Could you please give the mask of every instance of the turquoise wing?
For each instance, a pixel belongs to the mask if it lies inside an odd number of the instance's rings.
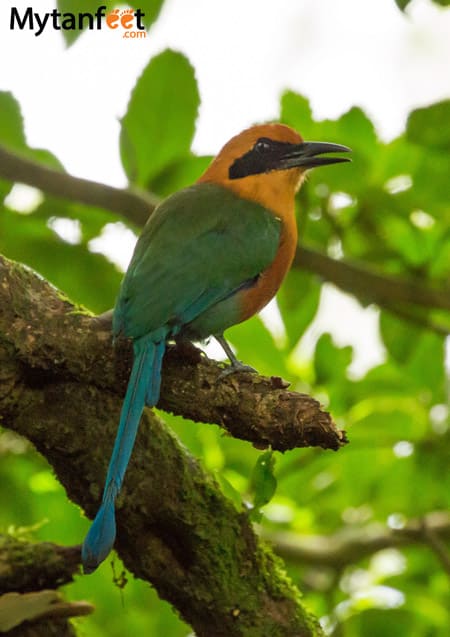
[[[122,283],[114,313],[114,332],[135,338],[150,334],[156,341],[178,333],[211,307],[229,297],[244,286],[249,285],[274,259],[278,248],[281,230],[281,221],[259,204],[240,198],[226,188],[211,184],[196,184],[169,197],[154,211],[137,243],[130,265]],[[223,316],[223,325],[216,325],[218,333],[235,322],[231,316]]]

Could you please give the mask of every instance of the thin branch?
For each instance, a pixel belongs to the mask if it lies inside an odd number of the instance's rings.
[[[11,181],[24,183],[38,188],[47,193],[84,204],[98,206],[117,213],[137,225],[143,225],[157,202],[156,197],[144,191],[119,189],[103,184],[74,177],[19,156],[0,146],[0,177]],[[361,265],[331,258],[326,255],[304,246],[299,246],[294,266],[311,271],[336,285],[343,290],[367,302],[374,302],[384,308],[393,303],[405,303],[430,308],[450,310],[450,292],[449,288],[435,289],[425,286],[422,281],[379,274]]]
[[[400,529],[391,529],[378,524],[356,529],[348,528],[329,536],[302,536],[289,532],[267,533],[263,536],[270,541],[275,549],[276,553],[288,561],[304,565],[325,566],[340,569],[386,548],[397,548],[420,543],[430,545],[430,537],[439,538],[439,551],[444,550],[446,560],[448,560],[448,553],[445,549],[441,538],[450,539],[450,513],[442,511],[432,512],[421,518],[411,520]]]
[[[343,260],[336,260],[305,246],[300,246],[295,259],[294,265],[319,275],[343,290],[367,302],[374,302],[381,306],[389,308],[392,303],[398,304],[403,303],[430,308],[450,310],[450,289],[435,289],[424,286],[422,282],[416,279],[405,279],[385,274],[381,275],[360,264],[351,263]]]
[[[133,223],[139,226],[143,226],[157,203],[157,198],[144,191],[139,191],[120,189],[97,182],[73,176],[18,155],[8,150],[0,145],[0,177],[7,180],[32,186],[48,194],[91,206],[100,207],[124,216]]]
[[[384,308],[390,312],[405,321],[424,329],[432,331],[444,337],[449,336],[450,328],[443,324],[430,319],[424,311],[420,309],[410,308],[393,303],[388,303]]]
[[[421,530],[424,542],[427,543],[430,548],[434,553],[440,562],[448,577],[450,577],[450,553],[441,536],[443,535],[442,528],[438,529],[432,524],[430,524],[430,520],[426,516],[421,519]]]

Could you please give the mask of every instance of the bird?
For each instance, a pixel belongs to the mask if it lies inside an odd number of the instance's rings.
[[[84,573],[92,573],[112,550],[116,538],[115,500],[121,488],[134,444],[144,406],[153,407],[159,400],[162,363],[167,342],[178,338],[200,341],[212,336],[220,343],[231,363],[225,372],[255,371],[239,361],[223,336],[224,330],[257,314],[275,295],[292,263],[297,245],[297,231],[295,213],[295,196],[310,168],[349,161],[347,157],[324,155],[351,151],[348,147],[334,143],[305,141],[292,127],[278,123],[253,125],[228,141],[196,183],[172,194],[158,205],[150,216],[138,240],[129,266],[122,281],[113,313],[113,337],[124,336],[133,342],[133,362],[114,445],[106,477],[101,505],[82,545],[82,560]]]

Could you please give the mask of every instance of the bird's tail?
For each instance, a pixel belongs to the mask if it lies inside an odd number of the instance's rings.
[[[158,402],[160,391],[162,358],[165,350],[165,340],[154,344],[149,337],[143,337],[134,342],[134,361],[127,389],[122,408],[119,425],[108,469],[101,505],[85,539],[82,548],[82,560],[85,573],[92,573],[107,556],[113,547],[116,534],[115,511],[115,499],[120,490],[132,451],[144,405],[153,406]]]

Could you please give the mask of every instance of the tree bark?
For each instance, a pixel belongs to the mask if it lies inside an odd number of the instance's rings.
[[[117,508],[117,549],[130,571],[153,584],[162,598],[168,600],[194,629],[197,637],[308,637],[322,634],[316,619],[311,616],[300,601],[298,591],[287,578],[278,559],[255,534],[245,510],[238,510],[222,495],[213,477],[208,475],[153,412],[145,410],[135,448]],[[117,424],[130,358],[120,359],[111,347],[110,334],[102,323],[73,305],[31,270],[0,258],[0,423],[29,438],[54,468],[69,497],[92,516],[97,509]],[[336,449],[346,440],[312,398],[286,390],[280,380],[241,375],[219,379],[221,367],[197,353],[195,349],[181,347],[170,354],[164,366],[161,407],[214,422],[261,446],[270,443],[282,449],[313,444]],[[269,416],[273,424],[258,435],[257,429]]]
[[[45,589],[55,589],[72,581],[75,574],[79,573],[79,547],[63,547],[50,543],[32,543],[23,541],[7,535],[0,535],[0,596],[6,593],[13,592],[25,593]]]

